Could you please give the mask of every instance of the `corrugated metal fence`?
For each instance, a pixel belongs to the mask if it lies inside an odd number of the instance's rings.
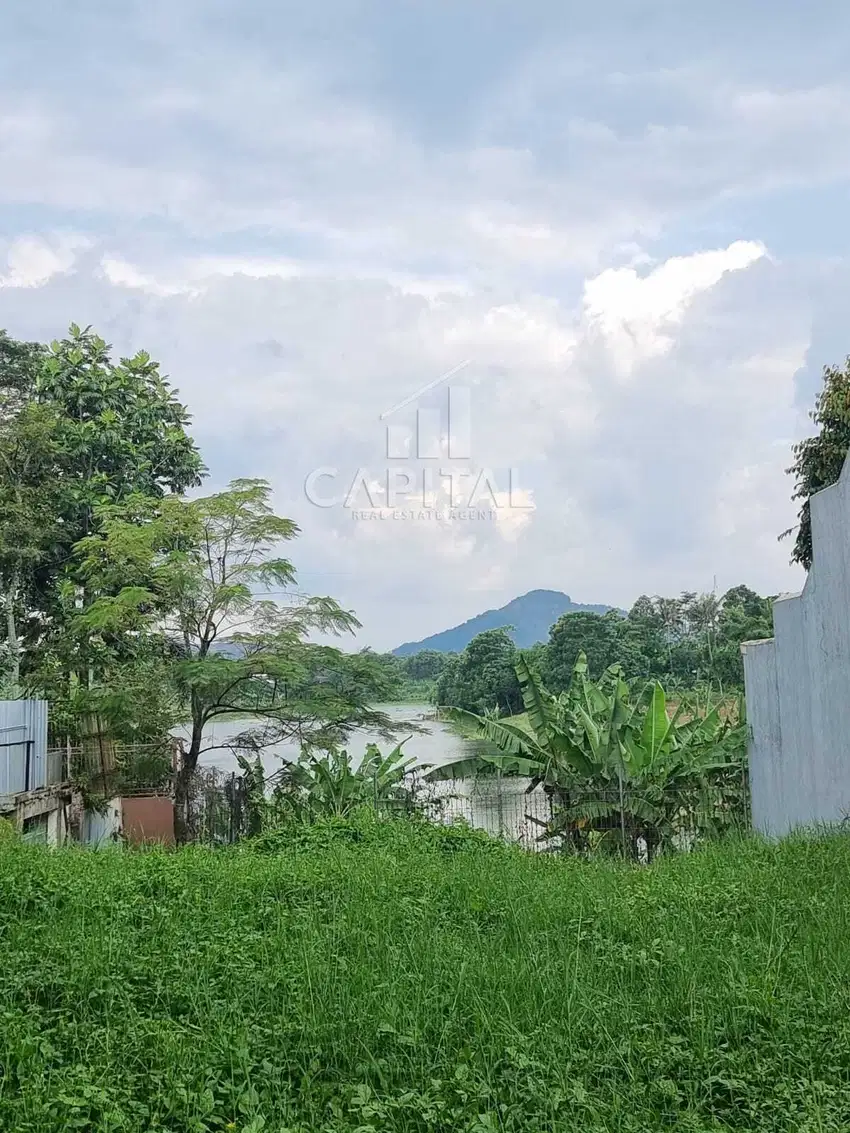
[[[0,700],[0,795],[12,795],[31,790],[41,789],[56,781],[54,761],[49,759],[47,749],[48,721],[48,706],[45,700]]]

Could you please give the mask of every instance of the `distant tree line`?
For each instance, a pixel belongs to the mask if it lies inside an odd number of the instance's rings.
[[[578,654],[585,653],[590,677],[597,680],[610,665],[619,664],[628,678],[659,679],[669,690],[710,686],[719,692],[741,689],[743,685],[742,642],[772,636],[772,598],[762,597],[742,584],[721,595],[686,592],[677,598],[640,596],[625,616],[617,611],[599,614],[585,612],[565,613],[551,628],[548,640],[522,652],[513,643],[509,629],[493,629],[478,635],[461,654],[442,655],[442,667],[433,686],[434,702],[480,713],[497,706],[503,714],[521,711],[522,697],[514,669],[521,652],[529,658],[551,692],[557,693],[568,688]]]
[[[434,702],[438,680],[455,655],[428,649],[407,656],[399,657],[391,653],[377,654],[367,647],[361,655],[374,659],[381,667],[387,693],[386,699],[391,702]]]
[[[668,687],[711,684],[720,688],[740,688],[743,684],[742,641],[772,636],[772,599],[763,598],[744,585],[732,588],[722,596],[687,592],[676,598],[639,596],[625,618],[618,614],[566,614],[552,628],[548,643],[538,649],[538,665],[551,690],[567,687],[577,653],[585,652],[591,676],[596,678],[611,664],[619,663],[630,677],[660,678]]]

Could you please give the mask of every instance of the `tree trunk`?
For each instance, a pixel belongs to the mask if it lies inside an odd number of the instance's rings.
[[[19,686],[20,674],[20,645],[16,628],[15,605],[19,583],[19,578],[17,570],[10,581],[6,594],[6,636],[11,665],[10,678],[16,690]]]
[[[175,841],[179,845],[185,845],[193,840],[194,832],[192,817],[190,810],[190,803],[192,772],[186,767],[185,756],[181,761],[175,776],[174,811]]]
[[[192,698],[192,731],[188,750],[182,751],[175,778],[175,837],[178,845],[185,845],[195,839],[194,817],[191,811],[191,783],[196,770],[202,742],[204,721],[200,707]]]

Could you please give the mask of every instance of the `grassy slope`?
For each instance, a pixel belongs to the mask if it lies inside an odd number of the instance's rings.
[[[415,836],[401,823],[354,842],[318,831],[311,844],[272,854],[194,850],[178,854],[56,853],[17,844],[0,845],[0,1130],[266,1131],[566,1131],[733,1130],[808,1133],[850,1129],[850,838],[712,849],[642,871],[532,857],[450,832]]]

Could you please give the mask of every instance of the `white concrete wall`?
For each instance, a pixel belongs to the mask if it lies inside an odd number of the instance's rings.
[[[115,844],[120,837],[122,812],[120,798],[110,799],[104,813],[88,809],[83,812],[80,833],[80,840],[82,844],[94,847],[105,844]]]
[[[813,562],[802,593],[777,600],[774,606],[774,639],[744,644],[743,649],[750,741],[749,752],[754,828],[771,836],[783,835],[795,828],[850,819],[850,458],[838,482],[811,498]]]
[[[48,825],[47,836],[48,845],[56,847],[63,845],[67,836],[67,828],[64,805],[48,813],[48,817],[47,821]]]
[[[6,813],[13,818],[19,830],[23,831],[29,825],[35,826],[42,825],[47,843],[52,846],[62,845],[67,837],[67,827],[66,808],[71,802],[70,790],[58,788],[49,788],[44,790],[18,794],[12,797],[13,808]]]

